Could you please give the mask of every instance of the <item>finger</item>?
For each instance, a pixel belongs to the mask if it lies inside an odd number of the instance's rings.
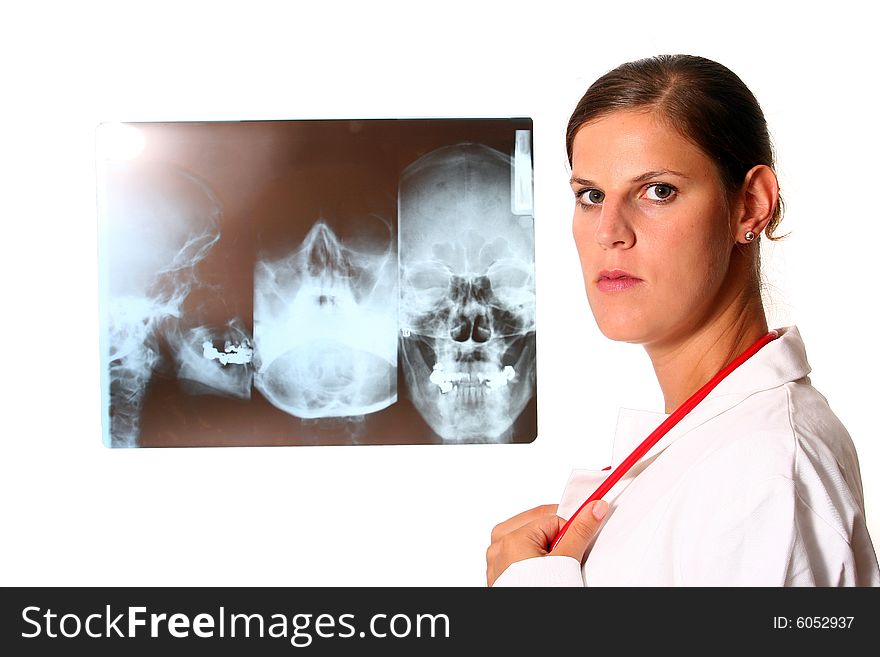
[[[492,586],[492,584],[496,578],[494,565],[495,559],[495,548],[496,544],[492,544],[487,550],[486,555],[486,577],[488,586]]]
[[[576,516],[564,535],[550,554],[561,556],[570,556],[581,561],[585,553],[586,549],[597,533],[608,510],[608,503],[601,499],[595,501],[585,508]],[[555,535],[551,540],[555,539]]]
[[[551,540],[556,536],[561,525],[562,521],[556,514],[541,516],[522,526],[512,531],[491,545],[487,552],[487,582],[490,587],[500,574],[511,564],[528,558],[546,556]]]
[[[540,550],[542,554],[547,554],[553,541],[565,522],[558,516],[553,514],[540,517],[533,520],[529,523],[516,530],[516,533],[528,538],[531,543]]]
[[[491,533],[491,542],[495,542],[507,534],[539,518],[549,516],[555,516],[558,506],[554,504],[552,505],[544,505],[533,508],[518,514],[499,524],[494,527]]]

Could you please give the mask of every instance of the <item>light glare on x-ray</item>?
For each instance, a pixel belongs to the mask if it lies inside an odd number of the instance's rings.
[[[144,150],[145,138],[142,132],[136,127],[120,123],[106,123],[100,125],[97,131],[97,151],[99,159],[117,162],[122,162],[132,159],[137,156]]]

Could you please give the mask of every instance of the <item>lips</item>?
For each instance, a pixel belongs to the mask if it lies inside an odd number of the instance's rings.
[[[617,269],[600,271],[596,283],[598,289],[603,292],[618,292],[633,288],[643,282],[641,279],[623,270]]]

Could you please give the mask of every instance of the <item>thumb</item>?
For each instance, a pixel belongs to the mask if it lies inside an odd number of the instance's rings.
[[[576,515],[563,536],[550,554],[558,556],[570,556],[582,562],[587,547],[597,533],[608,509],[608,503],[601,499],[593,502]]]

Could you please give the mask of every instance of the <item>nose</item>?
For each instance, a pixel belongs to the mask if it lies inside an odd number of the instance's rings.
[[[635,234],[628,218],[625,203],[617,199],[609,199],[607,195],[600,210],[594,238],[603,249],[621,248],[626,249],[631,248],[635,242]]]
[[[460,304],[450,328],[450,337],[457,342],[471,341],[482,344],[488,342],[492,336],[492,326],[487,312],[491,301],[491,284],[487,276],[477,276],[472,281],[462,277],[454,276],[452,284],[453,292],[453,298]]]
[[[463,314],[458,317],[450,332],[452,338],[457,342],[466,342],[471,339],[476,343],[482,344],[488,342],[491,337],[491,329],[488,316],[484,313],[478,313],[473,317]]]

